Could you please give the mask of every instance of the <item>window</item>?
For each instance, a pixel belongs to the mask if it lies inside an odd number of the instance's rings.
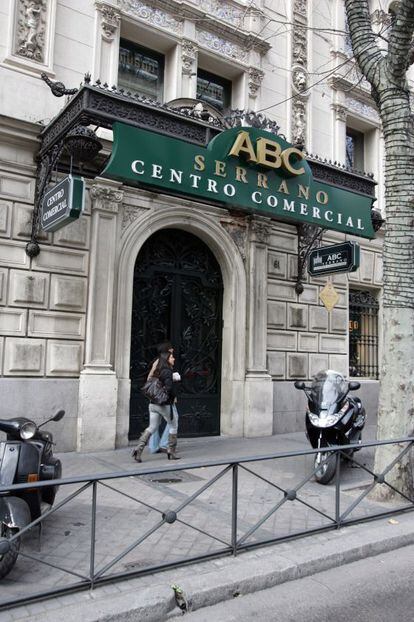
[[[204,101],[221,111],[230,107],[231,101],[231,81],[225,79],[200,69],[199,68],[197,75],[197,99]]]
[[[137,93],[155,100],[162,101],[163,97],[164,57],[160,54],[137,45],[121,38],[120,47],[118,73],[118,87],[130,92]]]
[[[354,290],[349,290],[349,375],[352,376],[378,379],[379,375],[378,368],[378,311],[379,305],[377,300],[370,291]]]
[[[350,128],[346,128],[346,165],[351,168],[360,170],[364,170],[364,134]]]

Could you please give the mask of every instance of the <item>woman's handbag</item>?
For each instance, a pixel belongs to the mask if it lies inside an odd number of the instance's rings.
[[[141,390],[145,396],[153,403],[160,405],[165,405],[169,400],[169,395],[159,378],[156,377],[152,377],[146,381]]]

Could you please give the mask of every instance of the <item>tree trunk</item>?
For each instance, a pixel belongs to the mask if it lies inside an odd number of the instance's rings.
[[[414,152],[411,128],[412,122],[408,94],[395,86],[388,80],[377,89],[379,107],[382,120],[386,155],[385,172],[387,220],[383,254],[384,265],[382,329],[383,340],[378,420],[378,440],[384,440],[412,435],[414,427],[414,207],[413,189],[414,169]],[[411,450],[386,474],[386,481],[408,496],[412,497],[413,483]],[[408,444],[399,444],[377,448],[374,469],[376,474],[382,473]],[[385,484],[375,488],[373,495],[377,500],[385,500],[400,496]]]
[[[406,75],[411,54],[414,29],[414,0],[400,0],[396,5],[391,27],[387,32],[388,50],[380,50],[371,25],[369,0],[345,0],[345,4],[353,51],[360,70],[372,87],[372,94],[380,115],[385,143],[385,169],[386,229],[383,252],[384,264],[382,329],[383,333],[378,422],[378,439],[382,440],[405,437],[413,433],[414,417],[414,198],[412,183],[414,178],[414,144],[413,121],[410,108],[410,98]],[[409,497],[413,495],[413,479],[410,449],[400,461],[396,459],[407,444],[382,446],[376,450],[374,470],[376,474],[385,474],[386,481]],[[371,495],[381,500],[400,496],[386,485],[378,485]],[[393,460],[397,461],[393,468],[387,471]]]

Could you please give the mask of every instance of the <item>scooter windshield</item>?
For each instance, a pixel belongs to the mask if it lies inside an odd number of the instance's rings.
[[[328,415],[336,413],[337,404],[344,398],[348,390],[348,383],[340,373],[332,370],[316,374],[311,386],[311,396],[317,415],[322,411],[326,411]]]

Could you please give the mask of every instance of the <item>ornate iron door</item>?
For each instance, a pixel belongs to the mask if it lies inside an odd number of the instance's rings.
[[[136,439],[148,423],[148,402],[140,390],[146,379],[151,363],[157,355],[156,347],[161,342],[170,340],[174,346],[176,360],[175,369],[180,372],[182,380],[178,405],[179,415],[179,436],[219,435],[220,429],[221,331],[222,327],[222,280],[219,265],[208,247],[196,236],[177,229],[167,229],[155,233],[143,246],[137,258],[134,274],[131,345],[131,390],[129,439]]]

